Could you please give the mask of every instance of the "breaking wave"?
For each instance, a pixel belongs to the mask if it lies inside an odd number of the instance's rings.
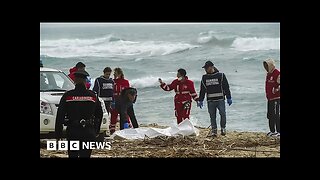
[[[223,47],[229,47],[236,50],[241,51],[265,50],[280,49],[280,38],[267,38],[249,37],[243,38],[245,37],[237,37],[221,38],[217,38],[217,37],[213,35],[217,33],[213,31],[208,31],[210,32],[204,32],[200,33],[198,38],[197,39],[197,43],[207,45]]]
[[[73,57],[86,57],[90,56],[99,57],[111,57],[121,55],[127,56],[136,55],[156,56],[160,56],[172,54],[190,50],[201,46],[197,45],[192,45],[187,43],[179,42],[152,41],[130,41],[115,37],[111,35],[108,35],[101,38],[91,39],[68,39],[48,40],[44,40],[40,41],[40,55],[44,55],[52,57],[66,58]]]
[[[236,38],[232,44],[231,47],[235,49],[235,50],[242,51],[262,50],[266,50],[279,49],[280,51],[280,38],[261,38],[253,37],[251,38]]]

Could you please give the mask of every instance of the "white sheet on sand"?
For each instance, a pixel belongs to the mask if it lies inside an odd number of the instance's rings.
[[[124,139],[143,139],[147,137],[152,138],[160,136],[180,136],[178,135],[186,136],[193,135],[198,136],[199,134],[199,130],[193,126],[193,124],[187,119],[178,124],[179,125],[173,125],[170,127],[163,129],[159,128],[147,127],[143,127],[132,129],[126,129],[120,130],[115,132],[111,137],[117,139],[117,138]]]

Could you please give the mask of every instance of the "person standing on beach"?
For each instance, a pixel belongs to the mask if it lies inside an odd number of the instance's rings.
[[[110,113],[111,105],[111,104],[113,100],[113,94],[114,82],[112,78],[110,78],[110,73],[111,75],[112,70],[110,67],[106,67],[103,71],[104,74],[96,79],[94,84],[93,91],[94,91],[98,94],[97,95],[103,99],[108,113]]]
[[[264,61],[263,60],[263,65],[266,71],[267,71],[265,85],[265,89],[267,101],[267,117],[269,120],[269,126],[270,132],[266,134],[268,135],[266,136],[280,136],[280,72],[279,70],[275,68],[275,64],[274,60],[270,58]]]
[[[74,73],[80,70],[81,71],[85,71],[85,67],[86,67],[84,63],[80,62],[78,62],[75,67],[73,67],[69,69],[69,73],[68,76],[72,79],[73,83],[75,81],[75,77]],[[86,84],[85,84],[87,89],[89,89],[91,86],[91,80],[90,76],[87,76],[86,80]]]
[[[103,116],[103,111],[99,100],[96,94],[92,91],[87,89],[85,85],[86,79],[89,74],[85,71],[78,71],[74,73],[75,79],[75,89],[65,92],[60,101],[59,106],[57,113],[55,125],[55,134],[58,141],[62,138],[63,132],[63,124],[67,125],[66,133],[68,141],[78,141],[81,143],[79,144],[80,150],[74,150],[68,149],[68,154],[69,158],[90,158],[93,149],[88,149],[84,148],[83,143],[89,143],[96,141],[96,138],[100,131],[100,128]],[[66,122],[66,116],[69,119]]]
[[[120,112],[115,108],[115,103],[120,96],[122,90],[130,87],[129,81],[128,80],[124,78],[124,74],[121,68],[118,67],[114,69],[114,87],[113,91],[114,91],[113,97],[113,101],[111,105],[112,110],[111,111],[111,120],[109,128],[110,130],[110,135],[112,135],[115,131],[117,120],[118,116]],[[128,120],[129,122],[129,118],[127,118]]]
[[[160,87],[165,91],[169,91],[174,90],[176,94],[174,98],[175,110],[175,115],[177,119],[177,123],[179,124],[184,120],[189,118],[190,113],[191,109],[192,97],[194,101],[198,101],[198,96],[195,90],[194,84],[193,81],[189,80],[187,76],[186,75],[186,70],[182,68],[178,70],[177,75],[177,79],[175,79],[172,83],[167,85],[166,83],[162,82],[161,78],[159,78]]]
[[[207,61],[203,67],[207,73],[202,77],[200,88],[200,94],[198,107],[202,109],[203,105],[203,101],[206,93],[207,97],[208,111],[210,116],[212,131],[212,136],[213,138],[217,137],[216,109],[220,110],[219,111],[220,117],[221,135],[226,135],[226,122],[225,99],[225,95],[227,98],[227,102],[230,106],[232,103],[231,93],[229,88],[229,84],[227,79],[224,73],[220,73],[218,69],[214,67],[214,65],[211,61]]]

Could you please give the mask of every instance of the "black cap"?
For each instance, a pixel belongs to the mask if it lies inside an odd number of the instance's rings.
[[[201,68],[206,68],[211,66],[215,66],[214,65],[211,61],[207,61],[203,67]]]
[[[79,70],[75,72],[74,75],[76,77],[86,79],[88,75],[89,77],[89,75],[86,71],[82,70]]]

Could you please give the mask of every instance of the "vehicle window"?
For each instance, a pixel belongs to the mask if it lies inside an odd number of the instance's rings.
[[[40,91],[63,91],[70,90],[74,88],[74,84],[72,82],[64,73],[58,72],[40,72]]]
[[[55,78],[56,86],[57,86],[62,89],[63,89],[64,79],[58,74],[53,74],[54,80]]]

